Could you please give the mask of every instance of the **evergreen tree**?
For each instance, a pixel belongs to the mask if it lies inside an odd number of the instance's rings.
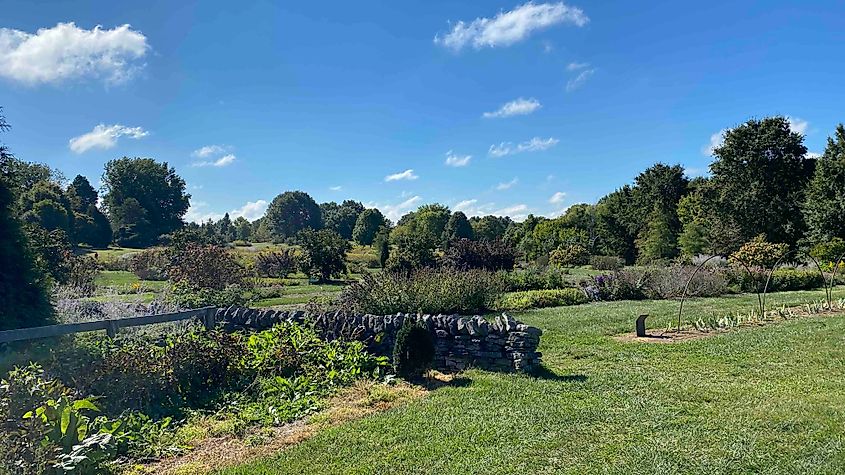
[[[36,266],[34,256],[19,223],[12,214],[15,198],[5,176],[0,176],[0,331],[18,328],[45,325],[51,323],[53,316],[53,311],[48,298],[46,278]],[[0,142],[0,160],[4,163],[13,159],[7,148]],[[0,108],[0,131],[6,131],[9,127],[2,115],[2,108]]]
[[[677,244],[667,214],[660,209],[656,204],[641,237],[637,240],[638,256],[639,261],[646,263],[652,262],[674,257],[677,253]]]
[[[473,229],[469,221],[464,213],[459,210],[451,215],[443,231],[443,242],[448,243],[460,239],[473,239]]]
[[[808,236],[811,241],[818,243],[826,241],[836,237],[845,238],[845,126],[839,124],[836,129],[834,138],[829,138],[825,152],[818,161],[813,177],[808,185],[806,200],[804,207],[805,216],[808,227]]]

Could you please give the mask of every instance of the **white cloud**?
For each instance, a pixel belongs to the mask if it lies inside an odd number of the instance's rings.
[[[210,161],[202,161],[193,163],[192,166],[197,167],[205,167],[209,166],[216,167],[224,167],[229,165],[233,163],[238,158],[233,154],[228,154],[221,157],[216,160]]]
[[[481,115],[485,118],[504,118],[519,115],[526,115],[531,113],[542,107],[539,101],[533,98],[526,99],[522,98],[518,98],[518,99],[508,102],[503,105],[497,110],[493,112],[486,112]]]
[[[566,196],[566,193],[558,191],[551,196],[549,200],[549,203],[554,204],[561,204],[564,200]]]
[[[260,199],[253,202],[248,202],[241,207],[234,210],[230,211],[230,217],[234,219],[241,216],[250,221],[258,219],[264,215],[268,207],[269,203],[265,200]]]
[[[492,214],[498,216],[508,216],[517,221],[520,221],[526,218],[529,210],[528,206],[524,204],[518,204],[497,210],[491,213]]]
[[[119,138],[124,136],[135,139],[139,139],[148,135],[147,131],[140,127],[128,127],[118,124],[106,126],[105,124],[98,124],[92,131],[70,139],[69,142],[69,148],[75,153],[80,154],[94,148],[105,149],[109,149],[115,146]]]
[[[582,63],[572,62],[567,65],[567,71],[575,71],[583,69],[588,67],[590,63]]]
[[[786,118],[789,123],[790,129],[791,131],[802,135],[806,135],[809,126],[809,122],[801,119],[787,116]]]
[[[500,157],[525,152],[543,151],[553,147],[560,141],[556,138],[550,137],[546,139],[542,139],[539,137],[535,137],[527,141],[515,145],[510,142],[503,142],[497,145],[491,145],[488,151],[489,155],[496,157]]]
[[[502,191],[510,189],[518,183],[518,178],[516,177],[514,178],[508,182],[504,182],[500,183],[496,186],[496,190]]]
[[[0,28],[0,76],[16,81],[32,85],[43,83],[58,83],[62,81],[86,77],[101,78],[110,83],[122,82],[130,78],[142,66],[136,62],[145,56],[149,48],[146,36],[134,30],[127,24],[106,30],[99,25],[90,30],[82,29],[71,23],[59,23],[53,28],[41,28],[35,34],[8,28]]]
[[[813,159],[817,159],[821,157],[823,155],[822,154],[815,152],[807,152],[804,157],[806,158]]]
[[[207,145],[195,150],[190,155],[197,158],[206,158],[212,155],[220,154],[225,152],[231,148],[227,146],[217,145]]]
[[[414,173],[413,169],[407,169],[407,170],[386,176],[385,179],[386,182],[402,180],[415,180],[419,177]]]
[[[200,201],[192,201],[184,219],[187,222],[203,223],[210,219],[216,221],[222,218],[225,214],[209,210],[208,202]],[[242,206],[228,212],[231,219],[235,219],[241,216],[250,221],[254,221],[264,215],[269,204],[266,200],[259,199],[253,202],[248,202]]]
[[[381,206],[375,205],[371,206],[381,210],[387,218],[394,222],[398,221],[406,212],[411,210],[414,206],[422,200],[421,196],[415,195],[402,202],[394,205],[389,204]]]
[[[220,219],[223,217],[223,213],[216,213],[208,210],[208,203],[201,201],[191,201],[189,208],[184,217],[185,222],[203,223],[210,219],[215,221]]]
[[[458,21],[453,27],[451,31],[441,37],[439,34],[434,37],[434,43],[458,51],[469,45],[477,49],[484,47],[508,46],[525,39],[535,31],[541,30],[557,24],[567,23],[580,27],[588,23],[589,19],[580,8],[568,6],[561,2],[536,4],[532,2],[528,2],[510,11],[498,13],[494,18],[477,18],[469,23]]]
[[[716,148],[720,147],[724,141],[724,136],[728,129],[723,129],[711,135],[709,143],[702,148],[702,154],[706,156],[712,156]]]
[[[465,200],[458,203],[453,206],[453,211],[460,211],[465,212],[473,208],[473,206],[479,201],[476,199],[468,199],[470,200]]]
[[[456,167],[463,167],[468,165],[472,157],[471,155],[457,155],[450,151],[446,155],[446,159],[445,164],[449,166]]]
[[[332,191],[340,191],[342,190],[342,186],[338,186],[340,185],[336,186],[332,186],[328,188]]]
[[[585,84],[589,78],[593,75],[596,70],[593,68],[583,70],[575,77],[569,80],[566,85],[566,91],[571,92],[579,88]]]

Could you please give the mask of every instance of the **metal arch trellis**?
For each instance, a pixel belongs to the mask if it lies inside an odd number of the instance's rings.
[[[692,274],[688,279],[684,287],[680,301],[680,304],[678,316],[678,324],[677,331],[680,332],[681,330],[681,325],[683,308],[685,299],[687,294],[688,288],[696,274],[702,269],[707,262],[714,258],[719,257],[723,257],[717,254],[714,254],[706,259],[700,264],[696,268]]]
[[[818,260],[809,253],[805,251],[794,250],[786,253],[777,260],[771,269],[767,269],[767,278],[762,293],[757,293],[759,309],[761,318],[765,313],[766,298],[770,282],[774,272],[789,255],[796,253],[801,253],[806,257],[813,261],[822,277],[825,287],[825,292],[828,309],[832,311],[832,293],[835,282],[836,274],[840,265],[845,263],[845,254],[841,255],[834,263],[832,273],[829,279],[825,276],[824,272]],[[681,332],[682,316],[684,304],[690,284],[699,271],[704,267],[707,262],[714,258],[724,256],[716,255],[712,255],[698,265],[687,281],[681,296],[678,315],[677,331]],[[753,279],[753,274],[749,267],[743,263],[740,263]]]

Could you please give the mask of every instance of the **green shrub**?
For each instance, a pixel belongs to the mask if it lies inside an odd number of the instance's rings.
[[[425,327],[419,324],[406,321],[397,333],[393,354],[393,362],[397,375],[409,380],[421,377],[432,365],[435,351],[434,340],[430,331]]]
[[[245,295],[253,290],[243,285],[231,285],[221,290],[210,288],[198,288],[191,285],[185,281],[178,281],[171,285],[169,291],[166,295],[166,300],[176,305],[180,308],[193,309],[209,306],[222,307],[233,305],[245,305],[247,302]]]
[[[169,279],[173,282],[184,282],[191,287],[197,289],[206,289],[223,290],[230,286],[241,284],[245,276],[244,270],[235,259],[225,248],[214,245],[204,245],[189,243],[183,246],[175,247],[170,250],[170,260],[167,271]]]
[[[597,270],[618,270],[625,266],[624,259],[616,256],[610,256],[594,255],[589,257],[589,265]]]
[[[162,281],[167,279],[167,270],[170,264],[170,257],[166,249],[162,248],[150,248],[137,253],[132,254],[129,260],[129,270],[142,280]]]
[[[729,263],[750,268],[761,268],[768,269],[775,265],[777,261],[786,255],[789,250],[788,244],[779,243],[770,243],[765,240],[765,236],[761,234],[752,240],[742,245],[740,249],[730,255]]]
[[[586,265],[590,258],[589,251],[583,246],[579,244],[571,244],[569,245],[559,247],[551,252],[549,256],[549,264],[565,267],[572,267]]]
[[[576,305],[588,303],[589,299],[582,289],[568,288],[569,289],[535,290],[509,293],[502,297],[498,303],[498,307],[503,310],[524,310],[534,308],[540,308]]]
[[[442,265],[462,270],[473,269],[482,269],[493,271],[513,269],[516,259],[516,253],[512,247],[500,240],[492,241],[474,241],[464,238],[451,242],[441,258]]]
[[[252,243],[248,241],[239,239],[232,242],[232,244],[236,247],[251,247]]]
[[[807,269],[779,268],[772,273],[767,292],[789,291],[796,290],[811,290],[825,286],[825,280],[817,270]],[[743,269],[734,269],[729,274],[729,283],[736,292],[758,292],[763,290],[767,277],[765,273],[750,275]]]
[[[500,275],[503,280],[505,286],[504,290],[510,292],[532,290],[557,289],[572,287],[574,283],[570,275],[569,270],[554,266],[544,266],[532,265],[525,269],[517,270],[510,272],[501,272]]]
[[[73,256],[68,259],[66,264],[67,270],[65,284],[69,288],[73,289],[76,294],[82,296],[89,296],[93,295],[95,288],[95,280],[100,271],[99,263],[92,257],[82,255],[80,256]]]
[[[350,244],[337,233],[327,229],[316,231],[309,229],[304,229],[297,234],[297,239],[302,249],[302,256],[299,260],[300,270],[310,277],[317,278],[322,281],[327,281],[333,277],[337,277],[346,271],[345,253],[351,248]]]
[[[452,269],[423,269],[412,273],[400,273],[384,272],[364,275],[361,280],[345,287],[339,298],[339,305],[344,309],[351,311],[384,315],[399,312],[446,313],[481,313],[491,308],[504,290],[500,274],[479,270],[460,271]]]
[[[288,249],[278,250],[265,250],[258,253],[255,259],[255,269],[259,276],[277,278],[285,278],[290,274],[296,271],[298,264],[298,257],[293,249]]]

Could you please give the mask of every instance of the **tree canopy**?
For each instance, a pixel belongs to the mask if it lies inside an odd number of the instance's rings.
[[[114,229],[116,240],[121,244],[141,247],[150,245],[158,241],[159,236],[178,230],[183,226],[182,218],[188,210],[190,195],[185,192],[186,186],[185,181],[166,162],[160,163],[150,158],[123,158],[109,161],[106,165],[102,180],[106,192],[102,199]]]

